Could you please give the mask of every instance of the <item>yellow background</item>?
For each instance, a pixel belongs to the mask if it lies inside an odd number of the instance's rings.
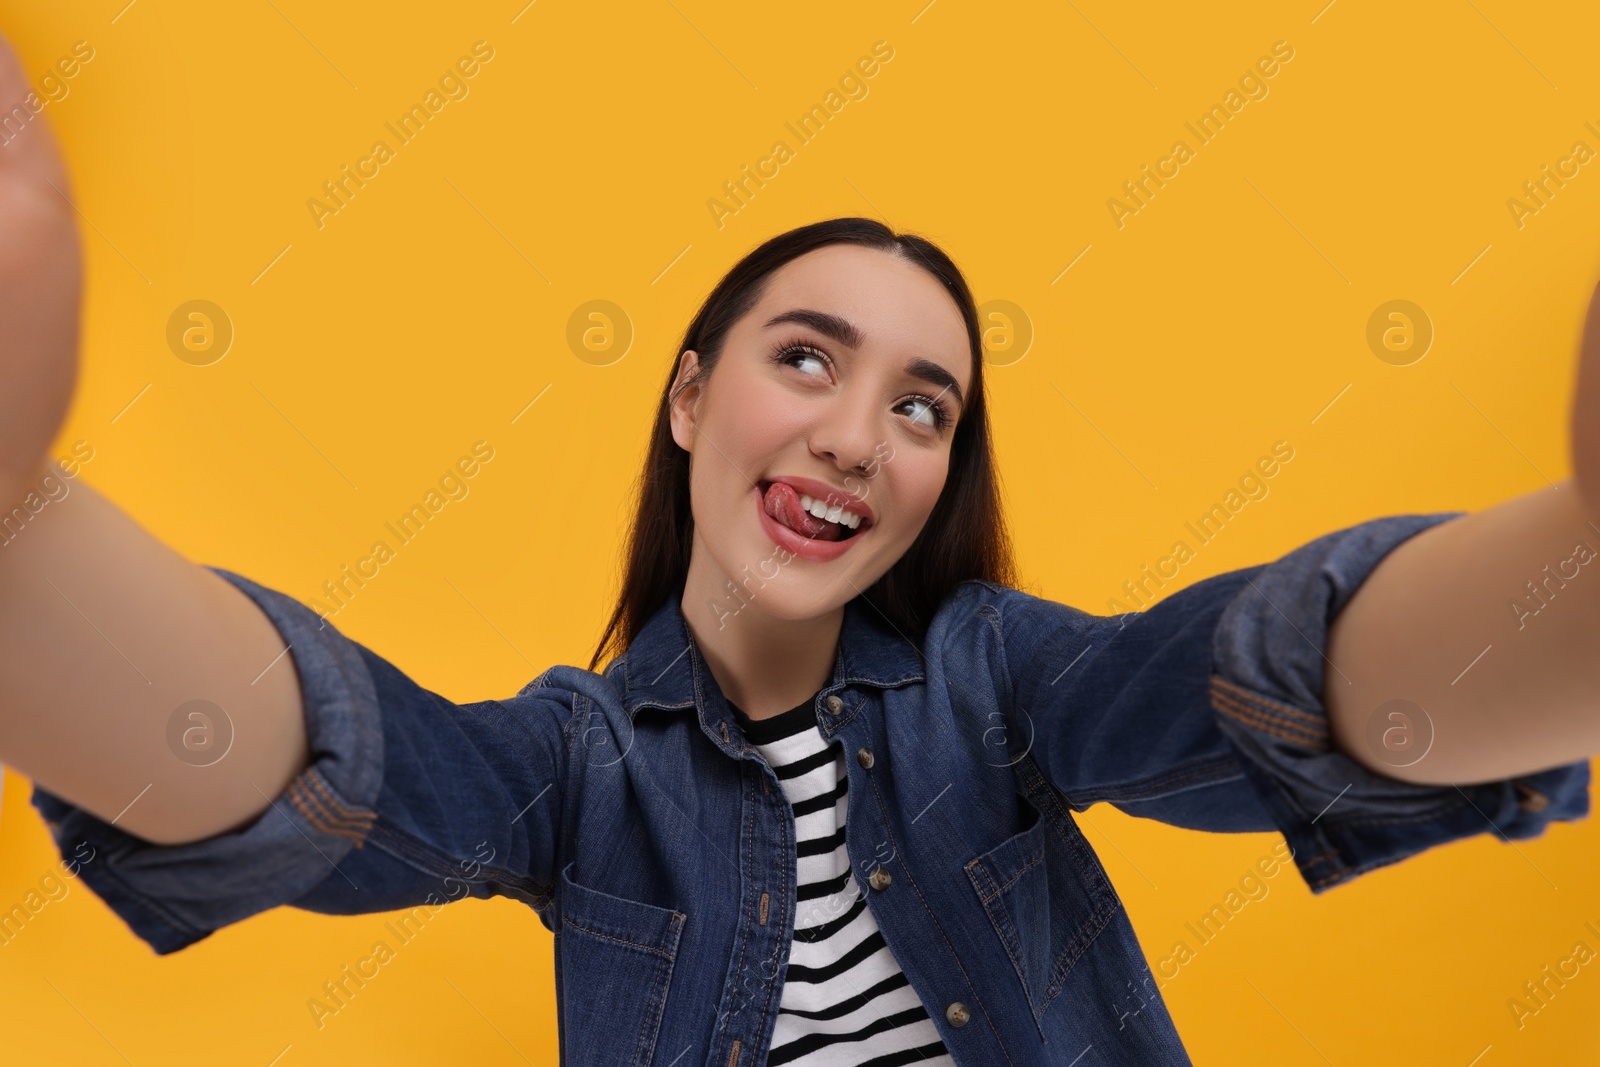
[[[967,271],[980,301],[1013,301],[1036,333],[1024,358],[989,370],[999,452],[1030,590],[1097,611],[1280,438],[1296,455],[1179,581],[1273,559],[1325,532],[1383,514],[1481,508],[1568,475],[1567,421],[1582,314],[1599,272],[1600,180],[1593,162],[1519,229],[1506,202],[1600,123],[1593,49],[1600,20],[1587,6],[1506,3],[1125,5],[1099,0],[1009,8],[951,0],[762,7],[702,0],[367,5],[98,0],[73,5],[0,3],[0,20],[34,81],[81,39],[96,51],[45,113],[63,143],[82,216],[88,280],[82,379],[56,454],[82,438],[96,450],[81,476],[186,555],[308,600],[480,438],[497,458],[338,618],[339,628],[454,700],[508,696],[550,663],[585,663],[607,611],[642,442],[678,336],[715,279],[761,239],[824,216],[868,214],[940,241]],[[1519,1032],[1505,1003],[1600,923],[1600,824],[1591,819],[1509,847],[1486,831],[1316,898],[1287,870],[1164,988],[1196,1063],[1511,1065],[1600,1061],[1600,963],[1592,963]],[[520,903],[467,901],[444,910],[320,1031],[305,1003],[381,935],[386,915],[328,918],[279,908],[160,960],[79,882],[0,951],[0,1056],[7,1062],[138,1064],[555,1063],[557,1042],[550,935]],[[1277,835],[1202,835],[1129,818],[1101,804],[1080,820],[1115,880],[1153,964],[1277,842]],[[306,204],[480,39],[496,50],[469,88],[319,230]],[[18,901],[57,861],[22,777],[10,772],[0,822],[0,906]],[[1380,362],[1364,341],[1368,315],[1392,298],[1418,303],[1437,330],[1426,358],[1406,368]],[[172,309],[196,298],[224,307],[237,334],[225,359],[204,368],[179,361],[164,340]],[[568,315],[594,298],[623,307],[637,333],[623,359],[595,367],[567,347]],[[895,54],[810,145],[784,130],[881,39]],[[1209,146],[1184,131],[1281,39],[1295,54]],[[1119,230],[1106,202],[1182,137],[1197,156]],[[706,202],[782,137],[795,157],[719,229]]]

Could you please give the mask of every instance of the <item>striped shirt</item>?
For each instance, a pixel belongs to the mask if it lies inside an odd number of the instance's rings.
[[[772,1067],[954,1067],[954,1063],[925,1008],[883,939],[852,868],[845,842],[848,783],[841,747],[822,738],[812,700],[777,716],[753,721],[729,702],[747,740],[755,746],[775,772],[793,809],[797,852],[797,898],[795,927],[767,1064]]]

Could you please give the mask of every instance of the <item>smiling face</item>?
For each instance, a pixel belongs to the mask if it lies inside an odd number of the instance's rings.
[[[720,358],[706,381],[684,388],[698,363],[698,353],[684,353],[673,386],[671,421],[674,440],[691,454],[690,490],[694,529],[689,581],[699,575],[730,611],[754,609],[777,619],[800,620],[828,614],[871,586],[901,557],[921,532],[945,484],[955,428],[971,386],[972,358],[965,322],[955,302],[929,272],[897,255],[849,244],[835,244],[807,253],[774,271],[758,304],[729,330]],[[852,529],[826,520],[851,518],[827,508],[845,506],[862,520]],[[820,499],[821,520],[801,513],[802,497]],[[740,591],[723,593],[728,580]]]

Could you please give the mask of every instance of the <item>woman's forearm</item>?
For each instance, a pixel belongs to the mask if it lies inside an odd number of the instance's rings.
[[[60,469],[42,468],[33,484],[32,509],[20,501],[0,507],[0,760],[94,814],[156,844],[192,841],[238,827],[259,816],[310,761],[297,670],[276,629],[255,604],[223,579],[179,555],[79,478],[65,479]]]
[[[1469,783],[1505,778],[1580,760],[1600,751],[1600,520],[1570,479],[1431,528],[1400,545],[1381,562],[1336,617],[1330,629],[1324,693],[1335,743],[1352,758],[1375,772],[1421,784]]]

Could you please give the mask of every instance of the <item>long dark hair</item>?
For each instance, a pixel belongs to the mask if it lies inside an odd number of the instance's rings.
[[[850,217],[815,222],[773,237],[742,258],[710,292],[677,347],[658,408],[646,458],[636,486],[638,505],[630,531],[619,599],[588,666],[592,671],[607,652],[625,652],[647,620],[686,582],[694,529],[690,503],[689,455],[673,439],[670,422],[671,387],[683,352],[695,350],[699,368],[692,382],[703,382],[717,365],[729,329],[760,301],[772,272],[795,258],[827,245],[848,243],[892,253],[925,269],[945,287],[965,319],[971,354],[971,385],[954,435],[946,483],[921,533],[897,562],[861,595],[906,636],[920,641],[940,603],[961,581],[977,578],[1015,586],[1014,560],[1002,509],[986,414],[979,315],[965,278],[947,254],[922,236],[898,233],[873,219]]]

